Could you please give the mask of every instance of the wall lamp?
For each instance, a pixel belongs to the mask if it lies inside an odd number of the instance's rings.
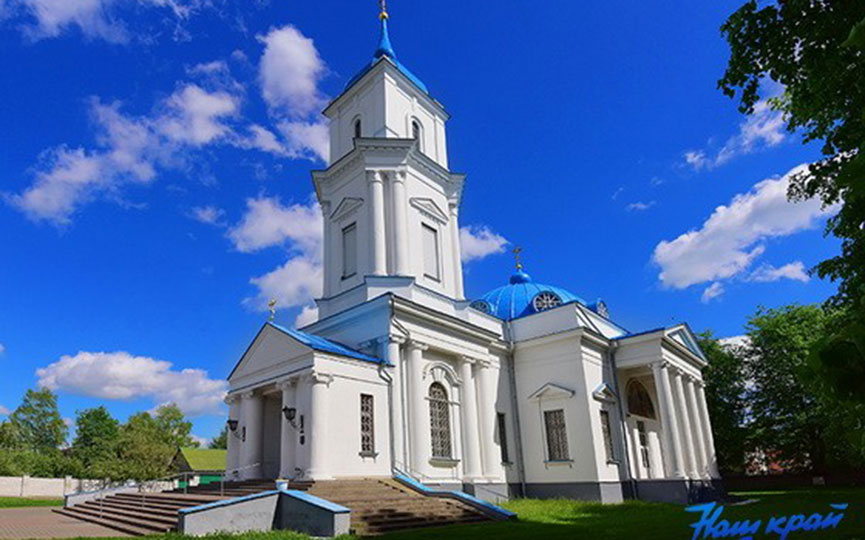
[[[282,411],[286,419],[294,428],[299,427],[295,424],[295,420],[297,413],[297,409],[293,407],[289,407],[285,406],[287,407],[283,407]]]

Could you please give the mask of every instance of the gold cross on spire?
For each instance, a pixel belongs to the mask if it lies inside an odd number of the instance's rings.
[[[384,20],[389,18],[389,16],[387,10],[387,4],[386,0],[379,0],[380,12],[380,16],[379,14],[380,19]]]
[[[276,299],[272,299],[268,301],[268,309],[270,313],[268,320],[272,322],[275,318],[276,310],[276,306],[277,302]]]
[[[516,246],[512,251],[513,255],[514,254],[516,266],[517,271],[522,270],[523,267],[521,261],[520,256],[523,250],[520,246]]]

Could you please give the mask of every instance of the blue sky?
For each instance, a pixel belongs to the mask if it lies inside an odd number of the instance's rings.
[[[308,319],[320,269],[316,211],[309,171],[325,165],[318,156],[327,148],[320,110],[371,57],[378,35],[375,1],[90,0],[76,3],[29,0],[0,0],[0,221],[2,256],[0,267],[0,412],[16,407],[26,389],[42,383],[58,390],[63,416],[104,402],[118,417],[176,400],[194,417],[196,435],[210,438],[223,425],[223,381],[266,317],[262,304],[273,295],[280,300],[279,322]],[[461,212],[468,295],[474,297],[505,282],[514,264],[506,249],[523,245],[525,267],[537,280],[564,287],[589,300],[603,297],[615,319],[633,332],[684,320],[697,330],[711,328],[720,336],[737,335],[755,307],[823,301],[835,288],[804,272],[837,250],[837,243],[821,235],[827,213],[815,201],[795,205],[785,202],[786,173],[818,157],[818,149],[785,132],[778,114],[763,106],[747,119],[716,88],[728,55],[718,27],[739,2],[673,2],[661,9],[644,2],[410,2],[391,1],[391,38],[401,61],[420,77],[453,116],[448,126],[451,169],[469,174]],[[766,96],[781,91],[767,83]]]

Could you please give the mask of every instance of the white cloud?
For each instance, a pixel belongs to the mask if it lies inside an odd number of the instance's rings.
[[[324,121],[316,122],[293,121],[291,122],[282,122],[277,126],[287,141],[286,153],[289,157],[310,159],[317,158],[326,163],[329,156],[329,127]]]
[[[206,0],[6,0],[0,7],[4,7],[13,15],[17,15],[26,36],[35,40],[57,37],[70,30],[77,29],[84,37],[92,39],[100,39],[113,43],[123,43],[130,40],[131,34],[118,12],[120,8],[154,7],[169,11],[174,18],[174,22],[187,18],[200,7],[210,3]]]
[[[190,217],[202,223],[211,225],[220,226],[223,224],[223,218],[226,212],[222,209],[211,205],[208,206],[194,207],[190,210]]]
[[[727,347],[744,347],[749,346],[751,342],[749,336],[745,335],[738,335],[719,339],[718,341],[722,346]]]
[[[796,281],[806,282],[811,281],[802,261],[796,261],[777,268],[769,264],[763,264],[748,276],[747,280],[757,282],[774,282],[783,279],[788,279]]]
[[[713,299],[719,297],[724,294],[725,290],[721,282],[713,282],[710,286],[706,288],[702,294],[701,299],[701,303],[709,303]]]
[[[480,226],[473,225],[460,228],[460,242],[462,261],[466,263],[484,258],[490,255],[503,253],[508,242],[504,237],[494,232],[486,226]]]
[[[222,401],[227,390],[227,381],[210,379],[206,371],[198,369],[173,369],[172,363],[142,356],[135,356],[125,351],[109,352],[88,352],[82,351],[72,356],[64,355],[58,361],[36,371],[39,385],[56,391],[109,400],[151,399],[157,404],[176,403],[187,415],[221,414],[223,409]]]
[[[752,153],[761,149],[773,147],[782,143],[786,139],[785,120],[784,115],[781,111],[773,110],[767,100],[761,100],[755,105],[754,110],[739,126],[739,132],[727,140],[714,156],[709,156],[707,150],[688,150],[683,156],[686,163],[696,170],[710,169],[723,165],[738,156]]]
[[[207,448],[210,443],[211,439],[206,437],[202,437],[194,434],[190,434],[190,438],[194,441],[198,443],[200,448]]]
[[[323,272],[321,257],[323,225],[321,211],[317,202],[313,200],[306,204],[283,205],[277,197],[261,197],[247,200],[247,210],[241,221],[229,230],[228,236],[240,252],[253,252],[272,247],[282,247],[290,253],[288,260],[281,266],[263,275],[251,278],[250,282],[258,289],[255,295],[244,300],[246,306],[259,311],[266,311],[268,300],[275,299],[277,309],[303,307],[294,324],[299,327],[312,322],[318,317],[313,300],[322,294]]]
[[[0,405],[0,416],[8,416],[12,411],[6,407],[2,405]]]
[[[625,188],[624,187],[620,187],[612,194],[611,198],[612,200],[616,200],[625,190]]]
[[[79,207],[101,194],[116,192],[123,184],[131,182],[149,182],[155,178],[159,167],[174,167],[182,163],[182,152],[227,139],[231,132],[226,120],[236,114],[240,99],[220,90],[210,92],[193,83],[182,86],[158,106],[155,114],[145,117],[128,117],[120,111],[121,103],[104,104],[97,99],[91,100],[91,114],[97,126],[97,149],[91,150],[61,146],[43,153],[32,184],[22,192],[8,197],[11,203],[35,221],[48,221],[58,225],[66,225]]]
[[[240,222],[229,230],[228,235],[237,250],[244,252],[252,252],[271,247],[285,245],[288,241],[298,250],[311,257],[318,258],[322,244],[323,224],[321,212],[318,202],[312,201],[307,204],[295,204],[288,206],[283,205],[277,197],[261,197],[246,199],[247,210]]]
[[[326,72],[326,67],[315,46],[312,39],[306,37],[292,25],[287,25],[280,28],[273,28],[265,35],[259,35],[258,38],[265,46],[259,69],[259,77],[264,99],[272,107],[277,108],[292,117],[305,117],[320,110],[326,99],[317,86]]]
[[[2,355],[6,352],[6,348],[4,344],[2,343],[0,343],[0,355]]]
[[[680,289],[696,284],[730,278],[746,271],[754,260],[765,252],[767,241],[772,238],[788,236],[803,230],[815,227],[820,219],[834,212],[835,208],[823,209],[819,200],[811,200],[795,203],[787,201],[787,191],[791,177],[807,170],[807,165],[799,165],[780,178],[770,178],[757,183],[748,193],[736,195],[727,206],[719,206],[699,229],[689,231],[673,240],[659,242],[654,251],[653,260],[661,269],[659,277],[664,286]]]
[[[644,211],[649,209],[656,205],[656,201],[650,201],[646,202],[639,201],[632,203],[628,204],[626,208],[629,211]]]

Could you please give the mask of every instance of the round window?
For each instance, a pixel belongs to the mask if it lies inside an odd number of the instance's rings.
[[[483,300],[478,300],[471,303],[470,307],[487,314],[491,313],[491,307],[489,303]]]
[[[544,291],[537,294],[533,299],[532,304],[535,310],[539,312],[560,306],[562,303],[561,298],[556,294],[549,291]]]

